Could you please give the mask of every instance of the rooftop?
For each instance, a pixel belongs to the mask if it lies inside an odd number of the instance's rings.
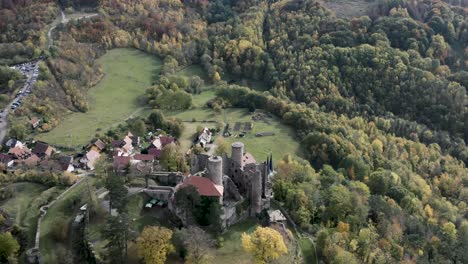
[[[190,186],[194,186],[198,191],[201,196],[210,196],[219,197],[223,196],[224,187],[219,185],[214,184],[211,180],[205,177],[194,176],[190,176],[183,182],[182,187]]]

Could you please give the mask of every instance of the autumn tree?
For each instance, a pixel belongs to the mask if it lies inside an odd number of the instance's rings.
[[[19,251],[20,247],[18,243],[14,237],[12,236],[10,232],[6,232],[2,234],[0,234],[0,262],[3,263],[8,263],[10,258],[15,256],[14,255]]]
[[[229,149],[229,146],[227,142],[221,137],[219,137],[219,138],[215,140],[216,149],[215,150],[215,154],[219,156],[220,156],[227,153]]]
[[[152,226],[147,226],[140,235],[137,240],[137,248],[139,257],[143,259],[144,263],[151,264],[164,264],[166,260],[168,254],[172,253],[175,249],[171,241],[173,233],[171,230],[164,227]]]
[[[161,154],[160,163],[167,171],[175,171],[184,172],[188,170],[188,168],[184,157],[179,150],[178,146],[172,143],[167,145],[163,147]]]
[[[242,233],[242,243],[244,250],[251,254],[257,264],[265,264],[273,260],[277,259],[288,252],[287,248],[280,233],[272,228],[266,227],[257,227],[255,231],[251,234]]]

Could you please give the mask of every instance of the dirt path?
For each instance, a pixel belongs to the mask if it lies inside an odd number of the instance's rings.
[[[67,17],[67,15],[61,9],[61,15],[51,24],[51,28],[49,30],[47,34],[48,42],[48,49],[50,49],[53,45],[53,40],[52,33],[55,28],[60,24],[66,24],[71,20],[69,19],[74,19],[78,20],[81,19],[90,18],[98,15],[98,13],[78,13],[72,14]]]

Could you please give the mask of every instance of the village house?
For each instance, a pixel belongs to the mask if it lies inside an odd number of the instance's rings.
[[[80,164],[81,162],[85,168],[92,170],[94,170],[96,161],[100,158],[101,155],[97,151],[92,149],[93,150],[88,151],[80,160]]]
[[[73,172],[74,170],[73,161],[73,157],[71,156],[61,156],[60,158],[59,156],[58,162],[60,166],[62,171]]]
[[[140,145],[140,137],[138,136],[133,135],[129,130],[126,136],[127,137],[131,139],[132,141],[132,146],[135,147],[139,147]]]
[[[116,172],[125,172],[129,167],[132,160],[132,157],[126,156],[114,156],[113,159],[113,167]]]
[[[18,148],[23,148],[24,146],[24,144],[20,141],[14,138],[11,138],[5,143],[6,147],[11,148],[20,147]]]
[[[154,162],[155,157],[153,155],[149,154],[136,154],[133,156],[133,160],[135,163],[142,162],[146,163],[151,164]]]
[[[165,146],[175,142],[175,140],[173,137],[167,136],[157,136],[152,140],[150,145],[147,150],[154,149],[162,150]]]
[[[19,165],[24,165],[28,167],[34,167],[38,165],[41,159],[35,154],[32,154],[32,155],[25,159],[21,160],[16,160],[16,164]]]
[[[122,140],[126,143],[122,146],[122,148],[124,151],[125,152],[129,155],[132,153],[133,149],[133,141],[128,135]]]
[[[206,127],[205,127],[198,137],[198,142],[202,148],[206,147],[207,144],[210,143],[212,136],[212,132]]]
[[[42,142],[37,142],[34,148],[33,148],[32,152],[40,158],[50,158],[54,152],[56,150],[49,145],[49,144]]]
[[[96,139],[92,144],[90,148],[90,149],[100,153],[101,152],[106,148],[106,144],[102,141],[100,139]]]
[[[28,148],[24,147],[13,147],[15,148],[11,148],[8,153],[9,154],[15,159],[27,159],[30,155],[31,157],[31,152]]]
[[[8,154],[0,153],[0,163],[4,165],[6,169],[7,168],[12,167],[14,165],[14,161],[12,157]]]
[[[29,122],[32,128],[32,129],[36,129],[40,124],[40,120],[37,118],[33,117]]]

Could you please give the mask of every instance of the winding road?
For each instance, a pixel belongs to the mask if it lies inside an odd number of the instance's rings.
[[[48,49],[52,48],[53,42],[53,38],[52,33],[55,28],[60,24],[64,24],[68,23],[72,19],[78,19],[76,20],[94,17],[100,15],[97,13],[76,13],[72,14],[67,17],[67,16],[61,8],[60,14],[55,21],[51,24],[47,34],[48,42],[47,40]],[[8,126],[8,119],[7,117],[10,111],[10,108],[13,101],[6,106],[0,114],[0,144],[3,142],[7,134]],[[34,84],[32,82],[31,86]]]

